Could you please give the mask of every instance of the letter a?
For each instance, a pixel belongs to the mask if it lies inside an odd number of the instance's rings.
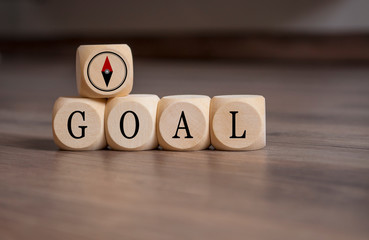
[[[175,135],[171,138],[181,138],[178,135],[178,130],[181,129],[185,129],[186,131],[187,136],[184,138],[193,138],[190,133],[187,122],[184,112],[185,111],[182,111],[178,125]],[[182,119],[183,121],[184,126],[182,127],[180,127],[181,121]]]

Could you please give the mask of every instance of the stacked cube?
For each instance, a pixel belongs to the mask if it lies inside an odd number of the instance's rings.
[[[263,96],[255,95],[228,95],[211,97],[200,95],[179,95],[167,96],[160,99],[157,95],[147,94],[130,94],[133,86],[133,62],[132,55],[129,45],[86,45],[78,47],[76,58],[76,74],[78,91],[81,97],[61,97],[55,102],[53,112],[53,128],[54,142],[63,150],[93,150],[104,149],[108,146],[115,150],[127,150],[131,151],[156,149],[159,145],[165,150],[189,151],[207,149],[210,145],[219,150],[254,150],[263,148],[266,144],[265,109],[265,100]]]

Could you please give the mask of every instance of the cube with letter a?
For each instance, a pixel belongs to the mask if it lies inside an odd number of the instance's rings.
[[[174,95],[172,96],[166,96],[161,99],[158,104],[157,115],[157,125],[158,141],[160,145],[164,150],[189,151],[202,150],[208,148],[210,144],[209,123],[209,117],[210,97],[201,95]]]
[[[109,45],[82,45],[77,49],[76,58],[76,77],[79,94],[84,97],[95,98],[108,98],[127,95],[131,92],[133,84],[133,67],[132,52],[128,45],[124,44],[113,44]]]

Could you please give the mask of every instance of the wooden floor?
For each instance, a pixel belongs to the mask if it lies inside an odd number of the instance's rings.
[[[175,94],[197,93],[212,96],[220,94],[263,94],[267,101],[267,146],[264,150],[245,152],[226,152],[210,150],[197,152],[169,152],[163,151],[127,152],[109,151],[75,152],[59,151],[52,141],[51,120],[52,106],[57,97],[76,95],[74,59],[45,58],[38,60],[16,58],[3,60],[0,69],[0,239],[169,239],[364,239],[369,239],[369,66],[328,66],[266,65],[231,62],[209,62],[137,60],[135,64],[135,78],[134,93],[155,93],[161,96]]]

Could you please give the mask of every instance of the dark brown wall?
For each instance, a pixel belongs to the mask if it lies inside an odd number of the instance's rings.
[[[177,1],[169,0],[157,1],[147,0],[125,1],[116,0],[100,1],[72,0],[63,1],[57,0],[1,0],[0,5],[0,37],[16,37],[43,38],[73,36],[120,35],[156,35],[172,33],[217,33],[257,31],[296,32],[303,33],[307,32],[320,33],[362,32],[369,30],[369,1],[361,0],[258,0],[247,1],[243,0],[229,0],[225,1],[213,0],[195,0]]]

